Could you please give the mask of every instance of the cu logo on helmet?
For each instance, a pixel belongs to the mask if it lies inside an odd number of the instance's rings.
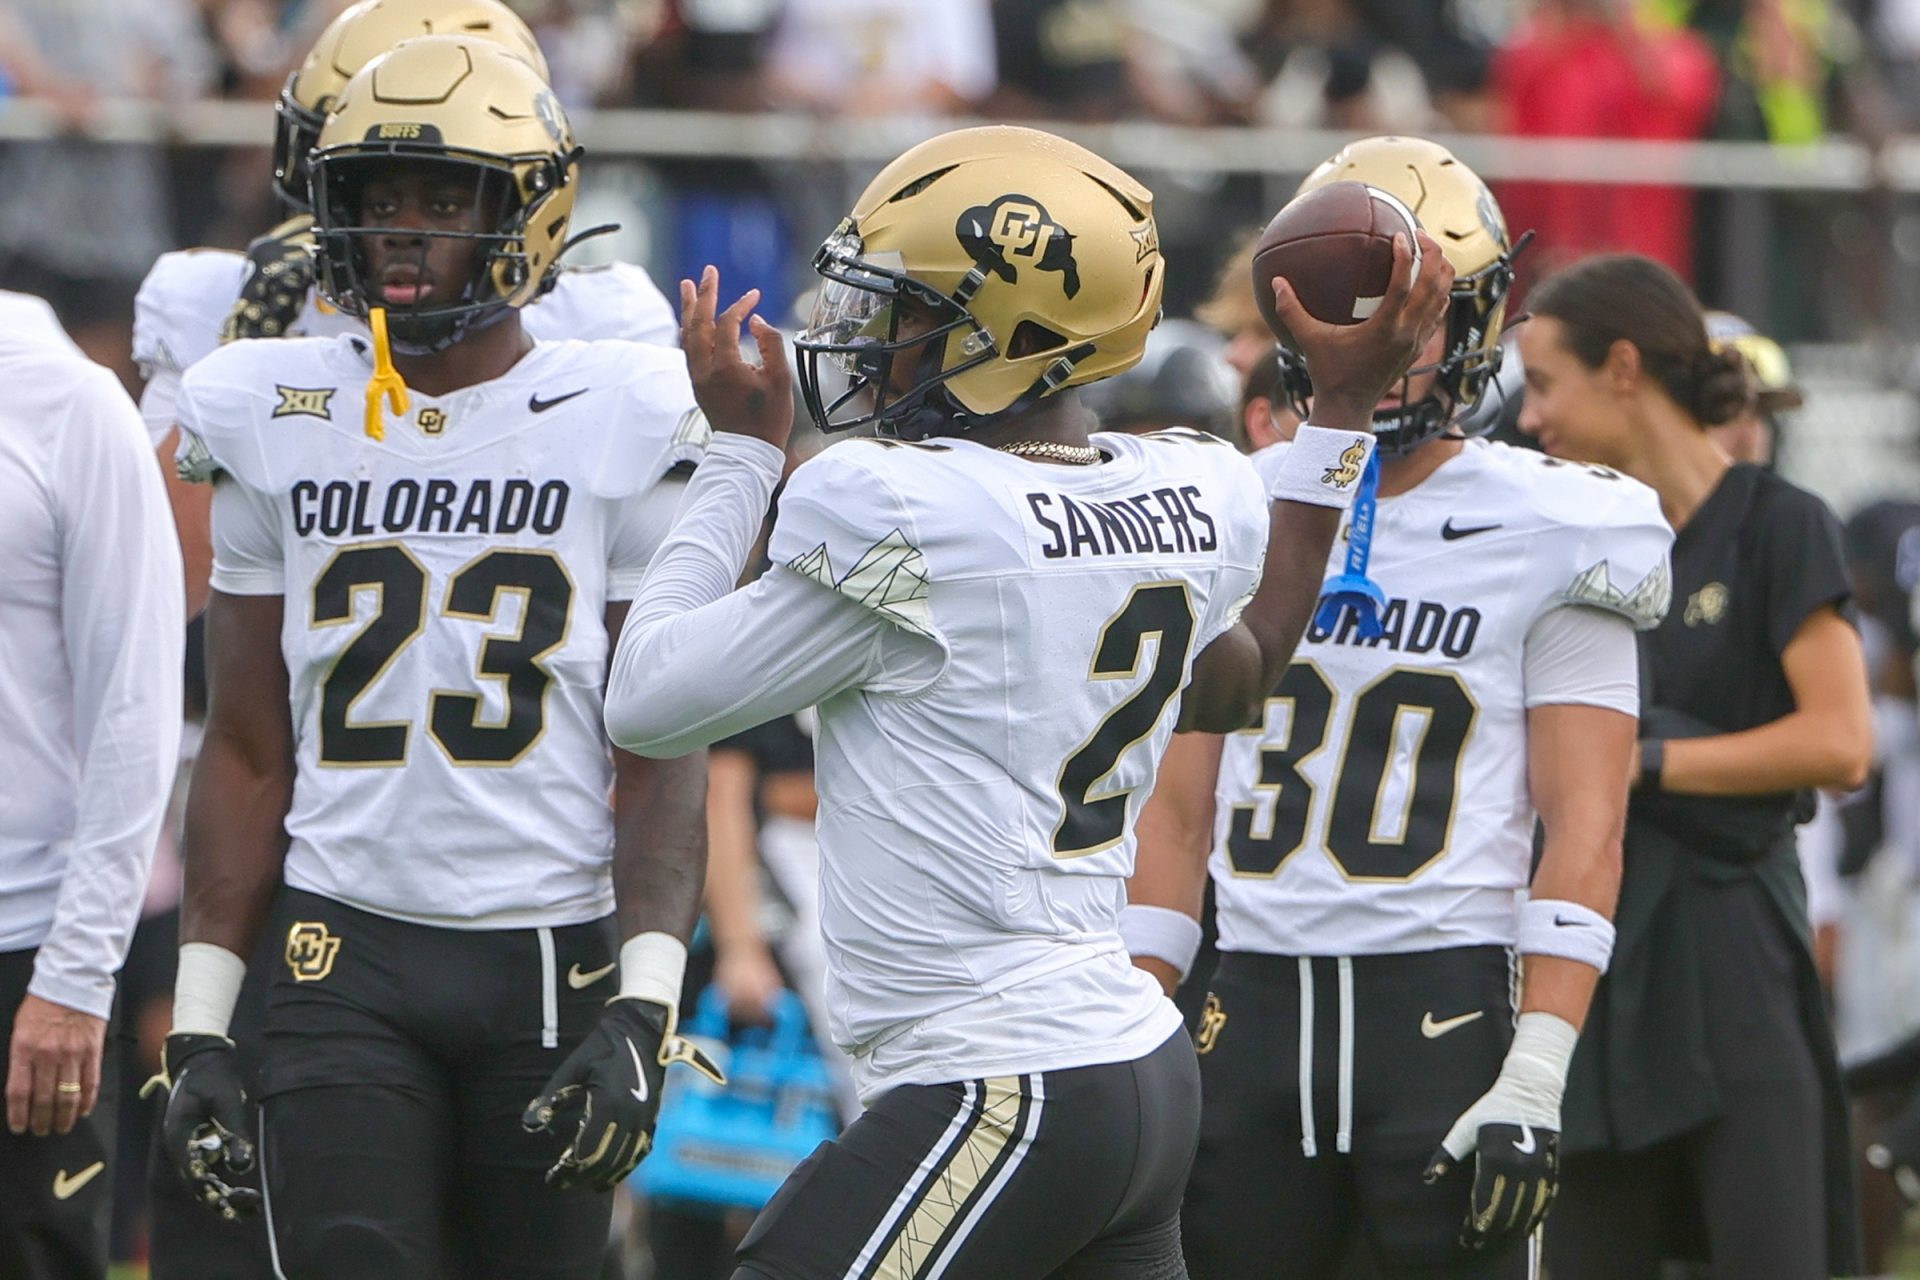
[[[1036,271],[1061,273],[1064,294],[1071,300],[1081,288],[1078,267],[1073,254],[1073,236],[1055,220],[1039,202],[1021,194],[1000,196],[989,205],[970,208],[959,219],[955,234],[979,267],[1010,283],[1017,283],[1019,273],[1013,259],[1026,259]]]

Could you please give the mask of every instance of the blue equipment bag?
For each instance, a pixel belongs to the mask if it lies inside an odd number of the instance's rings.
[[[730,1083],[721,1088],[693,1071],[669,1071],[653,1150],[632,1175],[634,1189],[651,1200],[685,1202],[717,1208],[762,1209],[795,1165],[838,1132],[827,1073],[810,1036],[804,1007],[793,991],[780,992],[770,1027],[745,1027],[731,1034],[723,995],[711,985],[701,995],[693,1019],[680,1030],[698,1041],[724,1067]]]

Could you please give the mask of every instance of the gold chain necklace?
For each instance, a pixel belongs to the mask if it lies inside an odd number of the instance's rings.
[[[1100,449],[1090,445],[1080,446],[1051,441],[1018,441],[994,447],[998,450],[1023,457],[1049,460],[1075,465],[1094,465],[1103,461],[1104,455]]]

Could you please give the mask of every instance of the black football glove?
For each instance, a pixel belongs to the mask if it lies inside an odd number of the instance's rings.
[[[676,1034],[674,1012],[660,1003],[628,997],[611,1000],[597,1025],[554,1074],[541,1094],[530,1103],[521,1121],[529,1132],[562,1132],[569,1118],[578,1115],[570,1142],[546,1176],[548,1184],[560,1189],[583,1187],[598,1191],[610,1190],[627,1177],[651,1148],[666,1070],[672,1062],[685,1062],[720,1085],[726,1081],[718,1067],[691,1042]]]
[[[261,1211],[261,1193],[252,1189],[230,1185],[228,1177],[249,1171],[253,1164],[253,1145],[247,1134],[249,1119],[246,1096],[235,1065],[233,1042],[225,1037],[201,1034],[170,1034],[164,1043],[162,1072],[142,1090],[143,1096],[157,1087],[168,1091],[162,1123],[162,1144],[170,1161],[198,1198],[229,1220],[256,1217]]]
[[[1499,1074],[1492,1086],[1456,1120],[1424,1170],[1429,1186],[1448,1176],[1472,1156],[1473,1178],[1459,1244],[1473,1251],[1497,1251],[1532,1234],[1543,1222],[1557,1193],[1559,1172],[1558,1152],[1561,1092],[1577,1033],[1566,1021],[1548,1013],[1522,1013]]]
[[[1459,1238],[1462,1247],[1476,1251],[1496,1250],[1530,1235],[1544,1222],[1558,1189],[1558,1131],[1527,1124],[1482,1123],[1478,1130],[1473,1156],[1474,1166],[1468,1213]],[[1438,1153],[1426,1172],[1426,1181],[1434,1183],[1458,1167],[1443,1153]]]
[[[221,343],[250,338],[278,338],[290,333],[305,307],[315,275],[313,226],[311,216],[304,215],[288,220],[252,241],[247,248],[248,269],[237,299],[222,326]]]

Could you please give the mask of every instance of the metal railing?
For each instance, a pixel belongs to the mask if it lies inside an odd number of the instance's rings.
[[[1784,147],[1762,142],[1676,142],[1578,138],[1532,138],[1463,134],[1436,136],[1489,180],[1534,179],[1569,183],[1674,185],[1699,189],[1862,192],[1877,188],[1920,193],[1920,138],[1898,138],[1877,153],[1855,139],[1835,138],[1806,146]],[[588,149],[602,156],[882,163],[920,139],[977,120],[919,117],[845,120],[786,113],[736,114],[682,111],[606,109],[575,112],[576,129]],[[1120,165],[1168,173],[1299,174],[1310,169],[1352,135],[1319,130],[1183,127],[1144,122],[1089,125],[1048,122],[1047,127],[1082,142]],[[196,147],[265,146],[271,137],[270,103],[214,100],[172,104],[116,99],[102,103],[80,136],[96,140]],[[53,111],[35,100],[0,100],[0,142],[47,139],[69,134]]]

